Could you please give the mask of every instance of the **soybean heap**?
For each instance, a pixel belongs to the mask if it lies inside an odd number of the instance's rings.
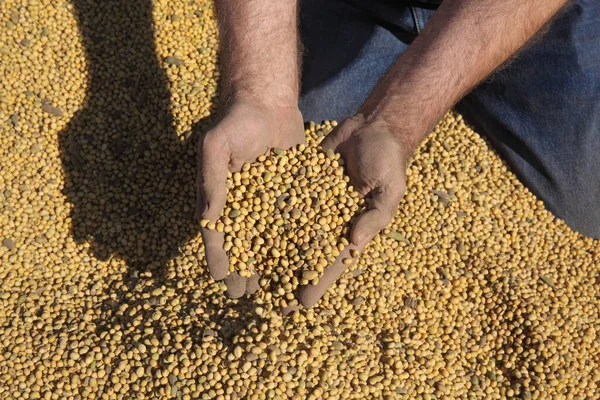
[[[219,228],[226,232],[232,272],[244,278],[258,275],[256,292],[233,299],[226,295],[226,285],[208,277],[198,225],[193,219],[196,141],[210,124],[218,94],[217,31],[211,2],[133,0],[125,2],[7,0],[0,2],[0,378],[0,398],[45,399],[116,399],[143,398],[204,399],[312,399],[597,398],[600,380],[598,332],[600,243],[580,236],[550,214],[516,178],[483,139],[470,129],[458,114],[449,113],[416,152],[408,170],[407,192],[392,223],[360,254],[353,254],[348,269],[317,305],[284,318],[278,308],[295,304],[294,291],[300,285],[318,280],[324,266],[344,247],[351,218],[365,203],[351,191],[338,155],[320,152],[318,142],[336,123],[307,125],[307,146],[286,151],[274,149],[229,178],[229,201]]]

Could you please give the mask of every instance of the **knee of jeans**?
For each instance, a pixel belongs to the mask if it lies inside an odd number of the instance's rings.
[[[600,194],[600,190],[592,190],[588,187],[571,187],[557,200],[547,206],[550,211],[559,218],[563,220],[572,230],[582,235],[596,239],[600,239],[600,210],[597,204]]]
[[[351,103],[337,100],[331,96],[331,93],[321,92],[314,93],[309,93],[302,96],[299,102],[299,107],[305,122],[312,121],[319,123],[325,120],[335,120],[340,122],[353,115],[356,111]]]

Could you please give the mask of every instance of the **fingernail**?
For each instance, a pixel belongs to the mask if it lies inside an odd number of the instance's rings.
[[[359,246],[360,242],[361,244],[363,240],[365,235],[360,233],[356,233],[358,234],[353,235],[354,240],[352,240],[352,244],[356,246]]]

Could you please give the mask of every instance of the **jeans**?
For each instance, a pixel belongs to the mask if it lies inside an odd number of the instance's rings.
[[[525,47],[509,65],[489,77],[462,100],[456,108],[476,131],[486,136],[522,182],[544,203],[547,209],[583,235],[600,238],[600,9],[595,0],[580,0],[569,3],[554,19],[541,37]],[[417,36],[435,11],[436,5],[431,2],[379,0],[302,0],[301,5],[301,30],[304,47],[302,92],[299,105],[305,120],[320,121],[327,119],[343,120],[357,111],[379,79]]]

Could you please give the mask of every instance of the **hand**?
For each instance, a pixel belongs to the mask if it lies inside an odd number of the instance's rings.
[[[216,222],[226,202],[226,181],[228,169],[232,171],[239,171],[244,163],[253,161],[272,147],[287,149],[305,141],[303,119],[297,107],[286,107],[260,104],[256,102],[238,100],[230,108],[226,115],[215,128],[206,133],[199,143],[198,156],[196,219],[205,219]],[[216,280],[224,279],[228,273],[229,265],[227,256],[223,247],[225,237],[222,233],[201,228],[208,266],[210,275]]]
[[[306,308],[313,306],[324,294],[332,283],[349,267],[342,263],[342,259],[348,257],[351,250],[361,251],[393,218],[406,188],[406,169],[413,147],[403,139],[410,136],[403,134],[402,130],[392,127],[381,121],[367,121],[362,114],[357,114],[342,123],[324,139],[322,146],[325,150],[332,149],[341,154],[346,163],[346,172],[350,178],[351,183],[361,195],[370,197],[368,210],[357,218],[351,230],[351,244],[344,249],[333,265],[326,268],[317,285],[306,286],[300,294],[300,303]]]

